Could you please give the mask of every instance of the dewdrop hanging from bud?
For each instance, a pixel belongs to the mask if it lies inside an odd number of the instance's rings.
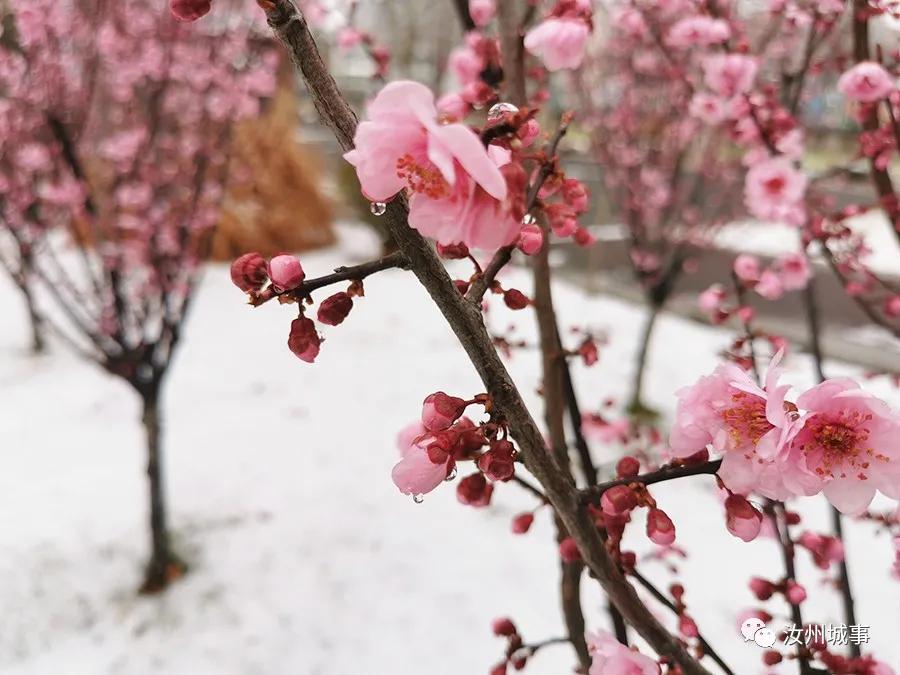
[[[519,110],[515,105],[505,102],[500,102],[495,104],[488,110],[487,117],[488,121],[495,121],[500,119],[509,114],[513,114]]]
[[[386,211],[386,206],[387,206],[385,202],[370,202],[370,211],[374,216],[379,217],[383,215]]]

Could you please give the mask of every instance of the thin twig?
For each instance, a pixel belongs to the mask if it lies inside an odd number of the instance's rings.
[[[387,269],[396,268],[406,269],[408,265],[405,256],[400,252],[395,252],[381,258],[354,266],[344,266],[336,268],[334,273],[303,281],[297,288],[290,291],[278,292],[271,286],[259,292],[253,292],[249,293],[250,305],[259,306],[277,297],[289,297],[299,301],[314,291],[327,286],[345,281],[359,281],[373,274]]]
[[[716,474],[723,460],[719,459],[696,464],[678,464],[666,465],[655,471],[631,477],[616,479],[580,490],[582,501],[597,504],[603,493],[615,486],[635,484],[650,485],[690,476],[709,474]]]

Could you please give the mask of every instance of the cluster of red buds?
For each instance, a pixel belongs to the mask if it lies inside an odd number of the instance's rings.
[[[492,623],[492,631],[495,636],[505,638],[506,644],[504,659],[490,670],[490,675],[506,675],[510,667],[517,672],[523,670],[527,664],[528,657],[532,654],[532,649],[526,646],[515,624],[510,618],[496,618]]]
[[[400,449],[403,456],[392,472],[393,481],[402,492],[418,498],[434,489],[443,481],[455,477],[458,462],[472,461],[479,472],[460,479],[457,488],[457,498],[463,504],[476,507],[488,506],[495,482],[507,482],[514,477],[518,451],[506,436],[506,428],[501,420],[495,420],[493,414],[487,422],[476,424],[464,414],[469,405],[481,404],[491,414],[492,408],[490,398],[485,394],[479,394],[469,401],[441,392],[435,392],[424,399],[420,422],[412,427],[409,436],[401,438]]]
[[[312,299],[304,288],[305,273],[299,259],[294,256],[285,254],[276,255],[267,261],[260,253],[252,252],[239,257],[232,264],[230,272],[233,283],[248,295],[251,304],[258,305],[276,297],[283,304],[297,303],[300,315],[291,323],[288,339],[288,348],[301,360],[312,363],[318,356],[322,340],[312,319],[305,316],[305,304],[312,304]],[[353,280],[347,290],[330,295],[318,305],[317,318],[320,323],[332,326],[340,325],[347,317],[353,306],[353,297],[364,295],[362,282]]]

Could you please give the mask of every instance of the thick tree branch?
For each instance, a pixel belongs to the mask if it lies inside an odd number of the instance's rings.
[[[493,345],[478,308],[464,298],[458,291],[432,248],[419,233],[409,227],[407,206],[404,199],[398,198],[389,203],[385,216],[387,224],[400,250],[406,255],[410,268],[431,297],[456,335],[482,380],[496,407],[506,418],[528,469],[542,485],[549,500],[576,542],[585,562],[618,609],[656,651],[680,665],[684,675],[710,675],[708,671],[692,656],[681,642],[671,635],[641,601],[608,554],[593,520],[582,506],[574,483],[546,450],[541,431],[533,419]],[[278,0],[268,5],[267,18],[271,27],[290,52],[293,62],[302,73],[319,111],[343,148],[351,148],[357,119],[322,62],[305,20],[290,0]]]

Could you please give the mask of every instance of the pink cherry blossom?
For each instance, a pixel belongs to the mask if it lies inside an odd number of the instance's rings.
[[[448,68],[454,75],[460,86],[465,86],[478,81],[481,73],[485,66],[484,60],[475,50],[478,38],[477,34],[471,33],[471,39],[468,35],[463,44],[453,49],[448,58]]]
[[[588,650],[592,658],[589,675],[660,675],[661,671],[659,665],[652,659],[620,643],[610,633],[599,631],[592,634],[587,635]]]
[[[731,35],[731,31],[727,22],[721,19],[717,19],[703,15],[699,15],[682,19],[673,25],[667,34],[665,41],[669,46],[678,48],[697,47],[706,47],[723,42],[729,39]]]
[[[721,306],[726,297],[727,293],[722,286],[718,284],[714,284],[702,292],[698,297],[698,304],[701,310],[710,314],[717,311]]]
[[[276,290],[281,291],[288,291],[293,290],[299,286],[305,278],[305,274],[299,259],[291,255],[278,255],[271,259],[268,266],[268,273]]]
[[[857,102],[871,103],[885,98],[893,92],[896,88],[894,80],[884,67],[877,63],[869,61],[865,61],[857,64],[842,74],[838,81],[838,89],[847,97]]]
[[[798,407],[806,412],[805,422],[791,443],[788,461],[791,470],[812,473],[823,483],[822,491],[832,504],[842,512],[855,514],[865,510],[878,490],[893,499],[900,498],[900,419],[884,402],[862,390],[856,382],[848,378],[836,378],[824,382],[803,393],[797,400]]]
[[[785,290],[789,291],[798,290],[805,288],[811,275],[809,264],[806,256],[801,253],[790,253],[782,255],[778,258],[774,265],[779,278]]]
[[[385,86],[367,107],[367,119],[358,126],[354,140],[356,148],[345,154],[345,158],[355,166],[364,194],[374,201],[387,201],[403,189],[410,193],[410,225],[443,244],[462,242],[475,249],[492,249],[513,242],[521,224],[509,215],[506,204],[507,185],[499,166],[503,164],[503,153],[489,154],[476,134],[469,127],[458,123],[440,125],[433,95],[427,87],[411,81],[396,81]]]
[[[524,42],[525,48],[543,61],[548,70],[574,69],[580,66],[584,57],[585,49],[590,30],[589,24],[580,18],[562,17],[552,17],[545,20],[527,33]]]
[[[739,54],[726,53],[710,55],[703,60],[704,82],[715,93],[727,99],[747,92],[752,88],[758,69],[758,65],[755,58]]]
[[[476,26],[482,27],[488,24],[494,17],[496,13],[496,5],[495,0],[469,0],[469,12],[472,19]]]
[[[690,103],[689,110],[690,114],[705,123],[711,125],[715,125],[719,124],[728,118],[728,110],[726,104],[720,97],[704,92],[696,92]]]
[[[758,280],[760,275],[760,266],[758,257],[748,254],[740,254],[735,260],[733,266],[734,273],[740,280],[748,282],[754,282]]]
[[[785,288],[781,277],[773,269],[767,269],[761,275],[754,289],[759,295],[769,300],[775,300],[779,298],[784,294]]]
[[[438,450],[442,449],[433,435],[416,423],[402,430],[398,438],[398,448],[401,454],[401,459],[392,470],[392,480],[403,494],[422,495],[432,491],[446,479],[450,469],[451,455],[446,452],[429,452],[429,447],[435,444]],[[422,433],[416,434],[421,429]]]
[[[767,219],[782,219],[788,216],[798,205],[803,198],[807,187],[807,178],[801,171],[797,170],[789,160],[782,158],[773,158],[758,162],[751,167],[745,179],[744,200],[749,211],[758,218]]]

